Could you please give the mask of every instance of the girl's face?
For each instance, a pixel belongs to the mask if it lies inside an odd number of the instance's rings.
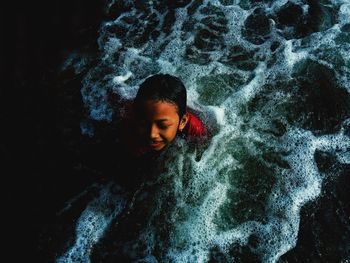
[[[188,116],[186,113],[180,120],[177,109],[177,105],[169,102],[161,101],[148,100],[143,103],[141,108],[141,112],[137,119],[137,131],[143,144],[145,144],[146,148],[156,151],[159,151],[163,149],[173,141],[177,134],[178,130],[182,130],[188,122]]]

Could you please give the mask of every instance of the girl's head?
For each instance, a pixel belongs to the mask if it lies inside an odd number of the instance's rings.
[[[187,96],[186,89],[181,80],[174,76],[167,74],[157,74],[146,79],[140,86],[134,101],[134,110],[137,127],[137,132],[143,144],[153,150],[158,151],[163,149],[173,141],[179,131],[182,131],[188,122],[187,105]]]

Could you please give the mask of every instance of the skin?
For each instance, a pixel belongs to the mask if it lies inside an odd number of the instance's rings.
[[[148,100],[143,103],[142,107],[142,111],[143,115],[137,119],[137,131],[138,135],[146,149],[156,151],[160,151],[164,149],[176,138],[177,132],[182,130],[186,125],[189,119],[187,113],[180,119],[178,111],[177,105],[169,102],[164,101],[160,101]]]

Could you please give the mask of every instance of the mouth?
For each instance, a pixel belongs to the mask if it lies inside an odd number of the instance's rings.
[[[150,147],[153,148],[157,148],[162,145],[163,141],[151,141],[149,144]]]

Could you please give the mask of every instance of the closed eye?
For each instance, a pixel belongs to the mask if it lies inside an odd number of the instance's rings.
[[[170,127],[171,125],[172,127],[172,124],[164,122],[165,121],[160,121],[158,122],[157,123],[158,127],[161,129],[166,129]]]

